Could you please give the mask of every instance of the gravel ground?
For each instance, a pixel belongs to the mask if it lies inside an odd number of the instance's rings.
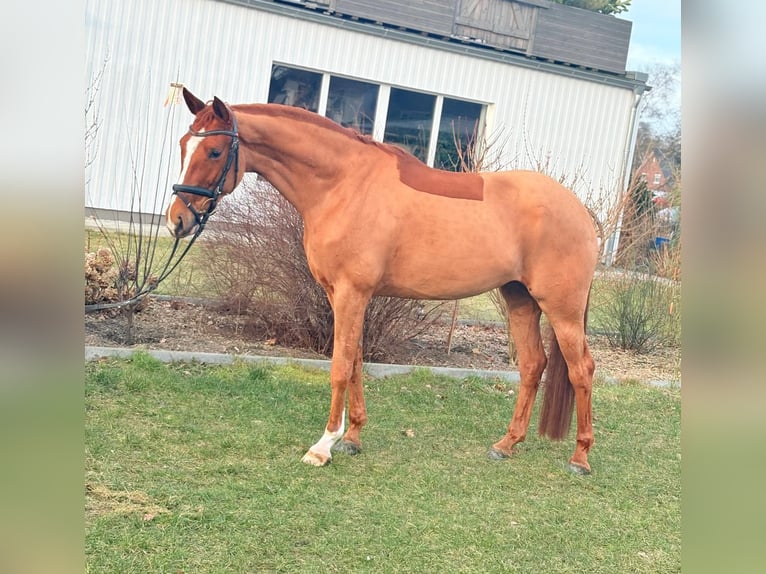
[[[219,312],[212,307],[197,302],[171,301],[152,299],[143,311],[135,315],[132,344],[126,340],[127,331],[125,318],[117,313],[105,311],[85,315],[85,346],[128,347],[167,350],[274,356],[321,359],[326,357],[310,350],[280,346],[279,342],[245,328],[245,319],[241,316]],[[395,354],[386,358],[385,362],[414,365],[503,370],[514,370],[509,361],[506,332],[504,326],[497,324],[458,324],[453,335],[451,351],[447,353],[449,324],[436,324],[424,334],[404,343]],[[650,381],[675,381],[680,379],[680,349],[662,349],[649,354],[639,354],[611,349],[602,337],[588,337],[596,363],[596,375],[607,379]]]

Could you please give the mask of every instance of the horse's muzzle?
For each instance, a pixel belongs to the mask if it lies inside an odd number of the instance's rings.
[[[186,237],[194,232],[198,225],[197,219],[191,211],[175,196],[168,207],[166,213],[166,226],[172,236],[179,239]]]

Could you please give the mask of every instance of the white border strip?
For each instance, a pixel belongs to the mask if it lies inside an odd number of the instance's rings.
[[[238,355],[198,352],[171,351],[159,350],[85,346],[85,360],[90,361],[106,357],[128,358],[138,351],[144,352],[163,362],[189,362],[193,361],[211,364],[230,364],[238,360],[248,362],[282,365],[294,364],[305,367],[329,371],[331,362],[327,360],[293,358],[253,355]],[[426,369],[437,375],[442,375],[457,378],[464,378],[475,376],[486,378],[498,378],[511,382],[520,382],[519,371],[482,370],[442,367],[402,365],[379,363],[364,363],[364,372],[375,377],[384,377],[409,373],[415,370]]]
[[[230,364],[237,361],[278,365],[298,365],[303,367],[329,371],[331,362],[327,360],[307,359],[254,355],[238,355],[198,352],[173,351],[108,347],[85,346],[85,360],[90,361],[102,358],[128,358],[138,351],[144,352],[163,362],[197,362],[211,364]],[[460,379],[469,377],[492,378],[500,379],[513,383],[520,383],[520,376],[518,371],[485,370],[430,366],[405,365],[378,363],[364,363],[364,373],[376,377],[384,377],[407,374],[415,370],[427,370],[435,374]],[[681,389],[681,380],[651,380],[644,383],[651,387]],[[604,377],[607,383],[618,384],[618,380],[613,377]]]

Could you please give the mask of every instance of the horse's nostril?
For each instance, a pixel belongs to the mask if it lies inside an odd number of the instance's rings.
[[[171,234],[175,237],[182,237],[184,229],[183,220],[181,216],[177,217],[173,226],[171,230]]]

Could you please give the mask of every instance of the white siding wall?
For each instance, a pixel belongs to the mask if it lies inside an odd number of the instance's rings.
[[[192,119],[184,106],[162,107],[171,81],[180,81],[205,101],[215,95],[231,103],[266,102],[272,61],[489,104],[490,130],[501,130],[505,163],[514,168],[532,168],[543,162],[551,175],[577,181],[575,191],[582,196],[605,194],[612,196],[620,190],[633,102],[632,90],[420,46],[213,0],[86,0],[87,71],[92,78],[107,60],[97,97],[100,110],[97,156],[88,174],[87,207],[130,211],[136,175],[144,181],[142,212],[161,212],[180,167],[178,140]],[[169,182],[164,179],[170,165]]]

